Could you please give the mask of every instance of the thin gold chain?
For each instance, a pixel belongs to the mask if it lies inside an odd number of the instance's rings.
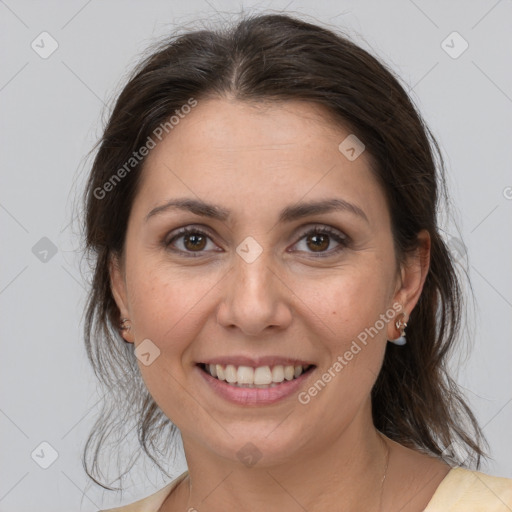
[[[386,459],[385,466],[384,475],[381,481],[380,497],[379,504],[379,512],[382,512],[382,503],[384,484],[387,474],[389,462],[390,454],[390,449],[388,445],[384,439],[382,434],[379,431],[379,435],[386,448]]]

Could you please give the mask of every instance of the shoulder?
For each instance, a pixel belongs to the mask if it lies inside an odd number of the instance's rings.
[[[424,512],[510,512],[512,508],[512,479],[492,476],[476,471],[467,470],[459,467],[451,470],[440,484]]]
[[[188,475],[188,471],[186,471],[177,478],[155,493],[147,497],[130,504],[125,505],[123,506],[100,511],[98,512],[157,512],[165,500],[177,485]]]

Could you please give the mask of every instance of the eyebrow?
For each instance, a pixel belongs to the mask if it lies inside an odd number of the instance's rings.
[[[335,211],[347,212],[359,217],[369,224],[369,220],[364,211],[356,205],[339,198],[333,198],[319,201],[303,202],[288,206],[280,212],[278,222],[282,223],[295,221],[308,216],[329,213]],[[196,215],[205,217],[221,221],[227,221],[230,215],[230,211],[217,205],[205,202],[201,200],[188,198],[178,198],[170,200],[163,204],[152,209],[145,218],[146,223],[152,217],[170,210],[177,209],[191,212]]]

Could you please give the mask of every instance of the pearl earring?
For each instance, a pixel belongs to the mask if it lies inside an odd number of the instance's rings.
[[[405,320],[406,318],[406,314],[402,312],[402,318],[397,320],[395,323],[396,329],[400,332],[400,336],[396,339],[392,340],[387,340],[390,342],[396,345],[401,346],[405,345],[407,343],[405,335],[405,329],[407,326],[407,324]]]
[[[121,321],[120,330],[124,331],[128,331],[131,329],[131,325],[129,325],[129,319],[125,318],[124,317]]]

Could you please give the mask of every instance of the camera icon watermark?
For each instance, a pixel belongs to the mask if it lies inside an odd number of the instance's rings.
[[[135,355],[143,365],[148,366],[152,364],[160,355],[161,352],[157,345],[149,339],[145,339],[135,348]]]
[[[460,261],[466,258],[467,254],[467,248],[463,242],[458,238],[453,237],[448,241],[447,246],[449,249],[451,254],[455,261]]]
[[[58,251],[57,247],[50,239],[46,237],[42,237],[32,248],[32,252],[42,263],[46,263],[51,260]]]
[[[452,59],[456,59],[460,57],[469,47],[469,43],[464,39],[460,33],[454,31],[447,36],[441,43],[441,47]]]
[[[440,457],[445,463],[451,467],[463,467],[470,462],[470,456],[462,451],[461,447],[454,442],[451,443],[451,444],[444,448],[442,452]]]
[[[263,249],[259,243],[252,237],[248,236],[237,246],[236,251],[237,254],[248,263],[252,263],[260,256],[263,251]]]
[[[250,468],[254,466],[262,457],[261,451],[252,443],[248,442],[237,452],[237,456],[240,461],[246,466]]]
[[[57,459],[59,455],[57,451],[53,447],[49,442],[43,441],[32,451],[31,456],[35,463],[39,465],[43,469],[48,469]]]
[[[58,49],[59,45],[57,41],[47,32],[43,31],[31,42],[31,47],[41,58],[46,59],[48,58]]]
[[[355,134],[350,134],[339,144],[338,149],[349,161],[353,161],[357,159],[365,150],[365,145]]]

